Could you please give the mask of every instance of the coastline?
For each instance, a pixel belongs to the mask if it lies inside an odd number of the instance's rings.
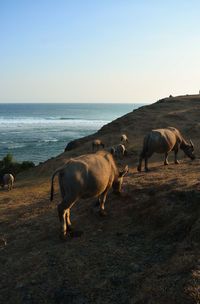
[[[1,129],[0,140],[0,159],[4,157],[7,153],[11,153],[17,161],[21,162],[25,160],[28,161],[32,161],[37,164],[47,160],[52,157],[54,157],[63,152],[66,146],[71,141],[95,133],[103,126],[135,108],[139,106],[135,104],[88,104],[90,103],[80,104],[48,104],[44,103],[40,104],[22,104],[0,104],[0,125]]]

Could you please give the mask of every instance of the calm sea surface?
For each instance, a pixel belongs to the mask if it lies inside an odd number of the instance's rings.
[[[93,133],[100,129],[102,126],[123,115],[134,110],[144,104],[105,104],[73,103],[57,104],[53,103],[29,104],[22,103],[20,104],[0,104],[0,160],[9,152],[13,155],[15,161],[20,161],[28,160],[37,163],[42,162],[63,152],[67,144],[73,140]]]

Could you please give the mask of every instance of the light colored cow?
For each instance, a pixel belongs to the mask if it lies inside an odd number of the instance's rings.
[[[154,152],[159,153],[163,153],[165,154],[164,165],[168,165],[168,154],[170,151],[174,151],[175,159],[175,164],[178,164],[177,155],[179,148],[183,150],[186,155],[193,160],[195,157],[193,153],[194,149],[194,146],[191,140],[189,145],[177,129],[173,127],[167,127],[169,128],[161,129],[157,129],[153,130],[148,134],[144,137],[143,148],[142,153],[141,151],[138,167],[138,171],[141,171],[142,160],[145,159],[145,170],[148,171],[148,158],[151,157]]]
[[[11,190],[13,186],[14,182],[14,178],[12,174],[6,173],[8,174],[4,174],[3,179],[3,188],[6,184],[8,186],[8,190]]]
[[[108,192],[112,186],[115,193],[120,193],[124,177],[128,171],[128,165],[120,173],[111,154],[105,151],[99,151],[96,153],[83,155],[69,160],[65,166],[55,171],[52,177],[51,192],[51,200],[53,200],[54,187],[53,186],[54,178],[58,173],[60,189],[62,201],[58,206],[58,213],[61,225],[61,237],[64,237],[71,226],[70,217],[70,209],[80,198],[84,199],[98,197],[98,202],[100,206],[100,211],[104,212],[104,206]]]
[[[120,138],[121,142],[124,143],[128,143],[128,138],[126,134],[122,134]]]
[[[120,144],[116,147],[117,155],[121,160],[126,152],[126,147],[122,144]]]
[[[100,139],[97,139],[93,141],[92,144],[93,151],[98,151],[100,148],[101,146],[104,150],[105,145],[102,143]]]

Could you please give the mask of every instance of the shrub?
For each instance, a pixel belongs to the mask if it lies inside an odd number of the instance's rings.
[[[7,167],[11,166],[13,163],[13,157],[11,153],[8,153],[3,159],[2,161],[4,166]]]
[[[21,165],[21,170],[26,170],[35,166],[35,164],[31,161],[23,161]]]
[[[23,161],[22,163],[14,162],[13,157],[11,153],[8,153],[0,162],[0,174],[2,175],[6,173],[12,173],[14,176],[19,173],[35,166],[35,164],[31,161]]]

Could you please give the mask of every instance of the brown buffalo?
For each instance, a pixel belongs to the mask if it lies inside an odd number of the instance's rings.
[[[96,150],[97,152],[100,148],[101,146],[104,150],[105,145],[102,143],[100,139],[97,139],[93,141],[92,144],[92,148],[94,152]]]
[[[118,157],[121,159],[122,159],[126,152],[126,147],[122,144],[118,144],[120,145],[117,145],[116,149]]]
[[[126,143],[128,143],[128,138],[126,134],[122,134],[120,138],[121,142]]]
[[[12,174],[8,173],[6,174],[4,174],[3,177],[3,182],[2,186],[4,187],[6,185],[8,186],[8,190],[11,190],[13,186],[14,182],[14,178]]]
[[[70,209],[80,198],[84,199],[98,197],[98,201],[100,205],[100,210],[104,212],[104,206],[107,195],[112,186],[115,193],[120,193],[124,177],[128,170],[128,165],[120,173],[111,154],[104,151],[99,151],[94,154],[87,154],[69,160],[65,166],[55,171],[52,177],[51,192],[51,200],[53,200],[53,183],[55,175],[59,173],[59,182],[62,201],[58,206],[58,213],[61,225],[61,236],[63,237],[71,226],[70,217]]]
[[[167,127],[169,128],[161,129],[157,129],[153,130],[148,134],[144,137],[143,148],[142,153],[141,151],[138,167],[138,171],[141,171],[142,160],[145,159],[145,170],[148,171],[148,158],[150,158],[154,152],[159,153],[163,153],[165,154],[164,165],[168,165],[168,154],[170,151],[174,151],[175,159],[175,164],[178,164],[179,162],[177,159],[177,155],[179,148],[183,150],[186,155],[193,160],[195,157],[193,153],[194,150],[194,146],[190,139],[190,144],[188,144],[186,140],[185,140],[177,129],[173,127]]]

